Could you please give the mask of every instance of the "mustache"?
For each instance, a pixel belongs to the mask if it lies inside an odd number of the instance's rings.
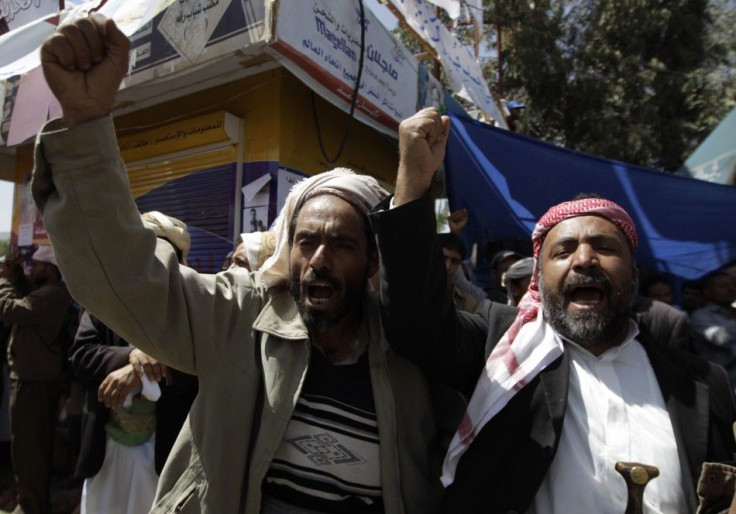
[[[594,272],[590,273],[576,273],[568,276],[563,285],[563,294],[569,293],[573,288],[583,285],[589,285],[591,284],[603,286],[606,291],[610,291],[612,289],[613,285],[611,281],[605,274],[598,272]]]
[[[333,276],[328,272],[318,272],[313,269],[310,269],[301,280],[302,285],[308,287],[316,281],[327,282],[332,288],[336,290],[340,289],[340,283],[337,278]]]

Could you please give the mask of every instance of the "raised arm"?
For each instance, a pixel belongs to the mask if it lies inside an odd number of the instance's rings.
[[[54,247],[60,268],[74,297],[114,332],[159,361],[191,374],[200,374],[214,363],[216,356],[228,352],[226,345],[237,345],[250,330],[236,313],[260,309],[260,297],[247,274],[201,275],[179,263],[171,245],[157,239],[153,231],[145,228],[130,192],[126,171],[118,153],[115,131],[110,112],[119,85],[127,70],[128,41],[111,20],[95,15],[62,28],[42,46],[42,62],[47,82],[61,103],[64,125],[52,122],[38,136],[32,190]]]
[[[401,124],[399,133],[400,155],[396,191],[390,211],[387,201],[371,214],[371,222],[377,238],[381,261],[381,293],[384,330],[393,349],[419,366],[431,376],[467,394],[472,391],[483,364],[487,324],[482,317],[456,311],[447,289],[447,282],[443,256],[437,237],[433,201],[428,193],[432,177],[444,158],[445,144],[449,131],[449,119],[431,108],[421,111]]]

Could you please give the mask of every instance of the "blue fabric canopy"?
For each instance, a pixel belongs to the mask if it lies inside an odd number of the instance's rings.
[[[637,259],[639,265],[689,279],[695,279],[736,259],[736,187],[715,184],[574,152],[450,113],[452,124],[445,164],[448,195],[453,210],[467,208],[471,216],[464,238],[470,243],[497,240],[528,239],[537,219],[551,206],[570,199],[579,193],[595,193],[618,203],[627,210],[636,223],[640,241]]]

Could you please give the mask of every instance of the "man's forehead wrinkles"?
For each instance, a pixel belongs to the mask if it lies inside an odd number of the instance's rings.
[[[560,246],[572,244],[576,244],[582,242],[620,242],[624,243],[622,234],[620,238],[618,235],[601,233],[587,234],[584,233],[577,236],[562,236],[555,239],[550,243],[554,246]]]
[[[585,237],[589,238],[595,236],[606,236],[626,238],[626,236],[616,224],[602,217],[596,216],[581,216],[563,220],[552,228],[548,234],[546,240],[568,237],[576,238]]]
[[[333,241],[356,241],[360,239],[357,234],[353,234],[343,230],[316,230],[304,227],[296,230],[295,237],[304,238],[324,237],[328,240]]]

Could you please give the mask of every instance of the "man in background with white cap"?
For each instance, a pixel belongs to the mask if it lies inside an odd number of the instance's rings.
[[[53,433],[58,408],[63,360],[59,337],[64,326],[72,300],[61,278],[52,246],[45,245],[38,248],[32,256],[32,264],[29,277],[32,289],[26,296],[18,297],[11,283],[5,279],[0,279],[0,321],[13,325],[7,352],[11,383],[10,398],[11,438],[11,453],[17,489],[18,505],[14,512],[30,514],[48,512]]]
[[[533,273],[533,258],[527,257],[512,264],[502,276],[502,285],[506,290],[508,299],[507,304],[513,306],[518,306],[521,299],[527,290]]]
[[[491,277],[492,281],[490,286],[486,289],[486,293],[489,299],[496,302],[503,303],[507,303],[507,292],[502,284],[502,279],[503,275],[509,268],[513,264],[523,258],[522,254],[509,250],[503,250],[496,253],[491,260]]]
[[[160,474],[198,391],[197,377],[169,368],[130,344],[86,311],[80,321],[79,329],[70,351],[70,361],[75,377],[83,383],[87,391],[80,452],[75,475],[85,479],[80,510],[81,514],[120,514],[150,511]],[[146,226],[154,230],[158,238],[171,243],[180,263],[186,265],[191,243],[186,223],[153,210],[141,216]]]

